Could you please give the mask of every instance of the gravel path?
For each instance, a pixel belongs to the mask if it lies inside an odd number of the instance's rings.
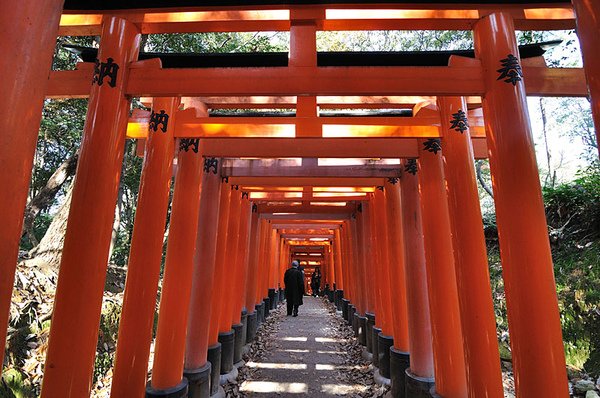
[[[274,397],[316,397],[349,396],[378,397],[383,395],[384,390],[372,383],[372,367],[360,357],[361,348],[353,337],[350,330],[335,313],[333,306],[322,298],[305,297],[304,304],[300,309],[298,317],[286,317],[285,305],[280,306],[271,316],[270,323],[259,338],[260,349],[255,350],[257,354],[249,357],[243,372],[244,380],[240,380],[239,391],[242,396],[261,398]]]

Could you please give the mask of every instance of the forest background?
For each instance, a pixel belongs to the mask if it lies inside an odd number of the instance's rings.
[[[600,161],[588,99],[529,97],[528,101],[534,136],[551,242],[567,362],[572,376],[600,376]],[[43,371],[43,365],[64,232],[87,106],[86,99],[50,99],[45,101],[27,207],[25,214],[20,257],[11,310],[8,351],[0,391],[0,396],[15,397],[38,396]],[[135,142],[127,140],[112,235],[109,273],[107,278],[94,378],[96,395],[101,396],[110,380],[131,237],[133,229],[142,161],[136,154]],[[371,31],[367,32],[319,32],[317,40],[318,51],[398,51],[453,50],[474,48],[471,32],[459,31]],[[191,52],[200,53],[289,51],[289,32],[264,33],[232,33],[144,35],[143,50],[149,52]],[[476,167],[485,228],[501,356],[505,362],[511,359],[507,318],[488,161],[476,161]],[[575,31],[535,32],[518,32],[519,44],[526,44],[559,39],[563,42],[547,52],[544,57],[549,67],[580,67],[582,63]],[[56,70],[74,69],[78,57],[64,45],[71,44],[98,47],[99,37],[59,37],[52,66]],[[132,107],[143,108],[139,100],[134,98]],[[164,240],[168,235],[168,221]]]

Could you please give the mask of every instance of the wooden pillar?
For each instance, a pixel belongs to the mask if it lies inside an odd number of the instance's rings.
[[[389,263],[390,261],[388,249],[388,229],[386,216],[385,197],[384,191],[386,187],[382,186],[376,189],[373,200],[373,211],[375,218],[373,225],[373,232],[376,237],[378,254],[377,257],[379,263],[377,267],[379,293],[381,297],[381,307],[376,319],[383,317],[383,321],[381,325],[382,333],[387,336],[393,336],[394,332],[392,318],[392,300],[389,281],[390,280]]]
[[[201,155],[199,139],[180,139],[177,165],[170,223],[170,227],[160,302],[158,325],[156,335],[151,385],[153,389],[164,390],[174,388],[181,383],[184,368],[185,340],[192,283],[193,261],[199,210],[203,160]]]
[[[442,161],[442,154],[436,149],[433,153],[429,149],[432,141],[419,140],[419,159],[420,169],[419,184],[426,262],[435,371],[435,385],[436,393],[445,398],[458,398],[467,396],[467,384],[465,368],[465,354],[463,350],[463,335],[466,340],[472,334],[492,339],[482,348],[495,347],[494,357],[498,362],[498,350],[496,340],[495,324],[492,316],[492,338],[487,334],[486,323],[478,325],[468,325],[469,329],[464,331],[461,327],[461,313],[459,303],[448,206]],[[491,304],[491,295],[482,298],[469,293],[468,288],[477,293],[483,290],[478,286],[463,282],[462,287],[468,291],[460,291],[471,300],[482,300]],[[473,351],[469,369],[479,365],[479,356],[484,357],[484,364],[488,364],[487,349],[482,352]],[[459,240],[470,240],[471,236],[457,230]],[[470,391],[471,396],[487,396],[475,388]],[[482,316],[478,311],[470,314],[465,314],[467,318],[478,318]],[[480,377],[485,377],[476,369],[471,370]],[[492,390],[495,378],[492,378],[488,389]],[[485,259],[480,268],[488,266]],[[485,282],[488,286],[489,293],[489,278]],[[475,307],[480,303],[470,303]]]
[[[234,304],[235,294],[234,285],[236,276],[239,272],[238,260],[239,254],[239,248],[238,248],[240,220],[241,200],[241,193],[238,186],[233,186],[230,192],[231,194],[228,221],[228,234],[226,251],[223,254],[223,268],[226,274],[224,287],[222,291],[222,295],[224,299],[219,324],[219,332],[229,332],[232,328],[232,315]]]
[[[116,17],[104,17],[102,28],[102,42],[98,57],[102,69],[112,73],[95,75],[91,90],[79,160],[75,179],[56,292],[42,392],[42,397],[75,397],[88,396],[92,387],[92,373],[94,364],[113,219],[124,150],[125,136],[130,102],[124,94],[128,76],[128,65],[137,58],[140,37],[138,28],[126,20]]]
[[[145,390],[156,302],[156,296],[161,266],[163,243],[173,165],[175,116],[180,100],[176,98],[154,98],[152,116],[161,117],[150,124],[146,146],[131,244],[121,317],[119,322],[118,339],[111,391],[113,397],[143,395]]]
[[[334,268],[334,278],[333,282],[337,290],[344,290],[344,285],[345,287],[343,272],[344,262],[341,237],[340,231],[341,227],[338,229],[334,230],[334,246],[333,248],[335,252]],[[335,288],[332,284],[331,289]]]
[[[228,246],[228,223],[230,219],[231,186],[228,183],[227,178],[221,178],[221,186],[219,198],[219,208],[216,240],[217,238],[215,262],[214,267],[212,303],[210,307],[209,328],[209,332],[208,343],[210,347],[218,343],[219,332],[221,332],[220,323],[227,296],[225,292],[229,275],[227,271],[226,252],[231,249]]]
[[[192,280],[192,288],[186,338],[186,347],[184,368],[188,373],[202,368],[207,362],[207,356],[209,340],[209,323],[214,292],[213,285],[217,247],[217,240],[220,206],[220,191],[223,189],[220,174],[222,159],[210,158],[205,158],[203,167],[202,186],[198,219],[198,231],[196,236]]]
[[[251,204],[246,193],[242,192],[241,202],[238,250],[240,253],[240,264],[239,271],[235,276],[234,294],[237,298],[233,310],[233,317],[232,324],[239,324],[241,321],[241,313],[246,306],[245,297],[246,299],[246,281],[248,277],[249,253],[250,243],[251,217]],[[246,309],[248,313],[252,311],[250,309]]]
[[[361,205],[361,211],[357,214],[355,234],[356,238],[352,240],[357,254],[355,286],[360,297],[354,304],[357,308],[357,314],[365,316],[365,313],[371,311],[373,298],[370,287],[365,281],[366,263],[370,258],[370,227],[368,215],[368,202],[363,201]]]
[[[402,208],[400,192],[400,185],[397,179],[388,179],[385,184],[384,188],[386,209],[387,229],[387,235],[389,238],[389,245],[388,249],[389,257],[389,289],[393,294],[391,302],[392,306],[392,321],[394,341],[394,347],[398,350],[404,352],[409,352],[408,324],[405,265],[405,258],[404,235],[402,223]]]
[[[406,280],[410,360],[410,370],[414,375],[425,378],[433,378],[434,371],[432,349],[432,343],[428,294],[421,213],[418,186],[418,177],[409,173],[404,173],[401,179],[402,221],[404,233],[405,245]],[[406,167],[408,161],[404,160],[402,164]]]
[[[377,219],[375,215],[375,207],[373,203],[373,196],[371,193],[369,201],[362,202],[362,213],[364,241],[363,260],[364,266],[361,282],[365,289],[366,299],[365,313],[377,314],[376,325],[382,328],[385,321],[382,311],[382,298],[380,286],[381,281],[380,268],[380,253],[378,245],[378,234],[376,233],[377,227],[376,225]],[[372,278],[367,278],[368,274]]]
[[[248,271],[248,275],[246,283],[246,297],[245,304],[249,314],[255,311],[257,283],[258,273],[258,249],[260,229],[260,220],[256,211],[256,205],[251,205],[251,224],[250,233],[249,250]]]
[[[24,208],[26,204],[44,99],[55,46],[61,12],[64,0],[54,0],[41,2],[30,0],[23,0],[6,7],[0,15],[0,46],[6,57],[0,68],[2,79],[0,83],[0,107],[3,111],[3,127],[0,136],[0,186],[10,190],[10,194],[0,196],[0,217],[3,225],[0,231],[0,319],[0,376],[4,360],[5,346],[9,315],[9,311],[22,229]]]
[[[595,126],[597,143],[600,143],[600,54],[597,52],[600,47],[600,15],[600,6],[596,0],[572,0],[574,10],[576,15],[577,29],[577,34],[579,39],[590,96],[591,107]],[[598,148],[600,152],[600,146]]]
[[[505,289],[517,395],[525,397],[538,395],[555,396],[568,396],[568,390],[564,352],[552,260],[534,147],[528,115],[525,88],[519,61],[512,17],[507,13],[494,13],[483,18],[475,24],[474,32],[476,55],[482,61],[486,94],[483,98],[483,104],[495,202]],[[540,326],[533,330],[532,325]]]

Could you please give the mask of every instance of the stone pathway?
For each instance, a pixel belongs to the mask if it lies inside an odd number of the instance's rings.
[[[360,356],[360,347],[353,337],[349,328],[344,325],[340,317],[336,316],[332,305],[320,298],[304,297],[304,304],[300,309],[298,317],[285,317],[285,305],[280,306],[273,315],[278,321],[271,334],[266,352],[259,358],[245,363],[250,375],[239,385],[239,391],[249,397],[263,398],[272,397],[302,397],[362,396],[369,397],[381,396],[384,391],[373,385],[371,368]]]

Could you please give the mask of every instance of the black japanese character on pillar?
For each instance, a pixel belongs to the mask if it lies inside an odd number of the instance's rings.
[[[397,182],[398,184],[399,178],[395,177],[391,177],[393,178],[388,178],[387,181],[393,185],[395,185]]]
[[[503,80],[507,83],[511,83],[516,87],[517,82],[521,81],[523,76],[522,69],[519,63],[519,59],[512,54],[508,54],[507,58],[501,60],[502,67],[496,71],[500,73],[500,75],[497,80]]]
[[[93,77],[92,84],[96,83],[98,86],[102,86],[105,77],[109,77],[111,81],[107,82],[110,87],[115,87],[117,82],[117,73],[119,69],[119,65],[111,58],[107,58],[107,62],[101,62],[97,59],[95,60],[94,73]]]
[[[213,168],[213,173],[217,175],[218,169],[218,159],[216,158],[205,158],[204,163],[203,171],[207,173],[209,173]]]
[[[188,152],[190,148],[194,153],[198,153],[199,151],[199,138],[194,139],[192,138],[181,138],[180,141],[179,146],[179,150],[182,151]]]
[[[228,176],[224,176],[226,177],[222,177],[222,183],[228,183],[229,181],[229,180]]]
[[[442,150],[441,145],[441,140],[439,139],[432,138],[427,140],[422,144],[424,145],[424,149],[435,154],[437,154],[437,152]]]
[[[375,188],[383,192],[384,190],[384,186],[378,186]]]
[[[158,130],[159,126],[163,133],[167,131],[169,116],[164,110],[160,110],[160,113],[155,113],[153,110],[150,117],[149,125],[149,129],[155,132]]]
[[[415,176],[418,170],[417,161],[416,159],[408,159],[406,164],[405,167],[405,172],[409,173]]]
[[[449,122],[451,123],[450,129],[454,129],[456,131],[461,133],[461,134],[468,130],[469,126],[467,116],[465,112],[459,109],[456,113],[452,114],[453,119]]]
[[[258,207],[256,203],[253,203],[252,206],[252,211],[253,213],[257,213],[258,211]]]
[[[247,192],[242,192],[242,199],[249,199],[249,193]]]
[[[356,209],[358,212],[362,213],[362,203],[359,203]]]
[[[233,190],[239,190],[239,185],[232,185],[231,188]]]

